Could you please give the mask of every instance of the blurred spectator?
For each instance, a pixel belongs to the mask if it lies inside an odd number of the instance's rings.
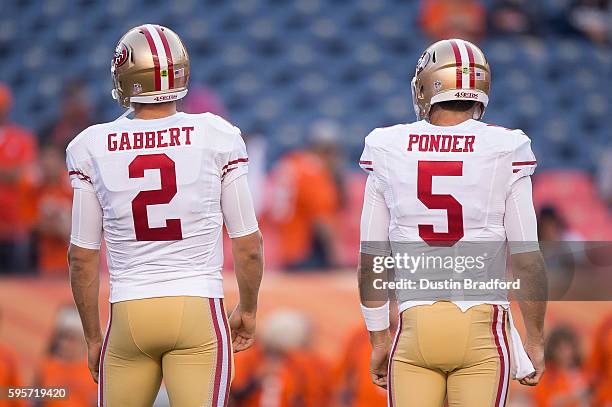
[[[549,206],[545,206],[540,209],[538,220],[538,236],[541,241],[559,242],[563,241],[567,242],[574,241],[583,241],[584,237],[569,228],[567,224],[556,208]]]
[[[32,200],[36,207],[36,218],[35,231],[37,232],[39,272],[45,275],[53,275],[61,277],[67,277],[67,259],[66,255],[71,227],[71,214],[72,190],[66,173],[63,155],[63,151],[53,145],[48,145],[41,150],[39,178],[36,187],[36,195]]]
[[[38,376],[37,386],[48,387],[63,387],[67,389],[68,396],[67,400],[50,400],[42,402],[41,407],[85,407],[97,405],[97,387],[90,375],[85,356],[86,350],[80,319],[76,309],[71,306],[65,306],[59,310],[53,335],[50,342],[47,356],[43,359]]]
[[[319,122],[313,126],[310,136],[310,145],[308,149],[289,153],[281,159],[272,172],[274,193],[268,208],[270,222],[279,236],[279,250],[283,267],[296,270],[303,269],[317,269],[333,267],[338,262],[336,225],[339,208],[341,204],[344,176],[341,157],[338,148],[339,129],[335,123]]]
[[[236,355],[236,373],[230,396],[233,403],[242,407],[259,406],[291,407],[295,406],[306,407],[329,406],[331,392],[330,373],[328,366],[317,354],[310,349],[310,340],[312,333],[310,325],[301,314],[291,311],[278,311],[269,316],[262,326],[260,346],[243,353]]]
[[[54,144],[60,148],[65,149],[70,141],[83,130],[93,124],[94,120],[91,99],[87,86],[82,80],[73,80],[66,85],[63,91],[58,119],[43,130],[41,135],[44,142]]]
[[[364,326],[359,326],[349,338],[344,346],[344,352],[341,358],[340,363],[336,370],[336,374],[335,387],[338,391],[338,401],[340,405],[350,407],[383,407],[387,405],[387,392],[373,384],[370,374],[370,366],[371,346],[368,333]]]
[[[20,380],[20,375],[19,375],[17,359],[14,353],[8,348],[0,344],[0,387],[17,387],[23,385]],[[14,400],[6,400],[0,399],[0,407],[25,407],[25,402]],[[2,315],[0,311],[0,329],[2,326]]]
[[[486,28],[486,11],[481,1],[477,0],[422,0],[419,22],[424,32],[434,41],[451,38],[459,38],[476,43],[481,40],[484,36]]]
[[[22,210],[24,203],[22,183],[28,167],[35,163],[37,152],[36,140],[33,135],[25,129],[10,122],[9,117],[12,105],[12,96],[9,88],[0,83],[0,272],[15,271],[21,271],[27,268],[28,256],[28,228]]]
[[[608,407],[612,405],[612,315],[608,315],[602,322],[595,332],[590,356],[588,362],[588,370],[591,378],[593,390],[592,407]]]
[[[546,373],[534,392],[535,400],[537,407],[588,407],[588,387],[586,379],[581,367],[580,345],[576,333],[568,327],[557,327],[549,334],[545,350]]]
[[[227,119],[228,116],[226,108],[221,98],[218,94],[208,87],[195,85],[196,86],[191,86],[187,95],[181,102],[181,106],[180,110],[187,113],[194,114],[209,112]]]
[[[493,35],[537,35],[540,31],[540,27],[538,18],[541,14],[536,2],[525,0],[495,0],[490,10],[489,17],[490,33]]]
[[[612,7],[610,7],[610,0],[575,0],[567,14],[570,26],[578,32],[584,35],[596,43],[610,43],[612,36]]]

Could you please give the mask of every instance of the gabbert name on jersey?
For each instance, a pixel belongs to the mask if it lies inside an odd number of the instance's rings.
[[[174,127],[155,131],[135,132],[109,133],[107,137],[107,147],[108,151],[118,151],[155,148],[168,147],[186,145],[191,145],[191,134],[194,130],[194,126],[186,126],[182,127]]]

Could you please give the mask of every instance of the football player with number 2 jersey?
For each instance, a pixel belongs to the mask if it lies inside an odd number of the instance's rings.
[[[187,93],[190,66],[187,52],[178,35],[164,26],[146,24],[130,30],[119,40],[112,63],[113,97],[129,111],[115,121],[92,126],[76,136],[67,149],[67,164],[74,192],[69,260],[72,291],[83,324],[92,376],[99,383],[99,407],[151,407],[163,378],[172,406],[227,406],[233,370],[233,353],[246,349],[253,344],[258,291],[263,271],[262,241],[247,182],[248,157],[240,130],[214,114],[187,114],[176,111],[176,102]],[[222,247],[224,223],[231,238],[235,269],[240,293],[240,303],[227,319],[223,302]],[[106,335],[102,336],[98,311],[99,274],[98,269],[102,235],[105,241],[107,262],[110,274],[110,314]]]
[[[543,347],[543,323],[546,306],[546,280],[543,260],[539,249],[530,178],[536,166],[529,139],[521,130],[512,130],[481,122],[488,101],[491,72],[483,52],[473,44],[459,39],[439,41],[427,48],[420,58],[412,84],[413,100],[418,122],[376,129],[367,136],[360,164],[368,174],[361,223],[360,289],[363,314],[372,344],[371,373],[374,383],[388,389],[388,406],[407,407],[442,407],[446,398],[450,407],[501,407],[506,405],[510,378],[518,379],[523,385],[537,385],[544,370]],[[434,247],[457,248],[466,243],[507,242],[511,256],[513,273],[528,290],[519,302],[525,325],[526,338],[523,344],[513,324],[506,292],[501,299],[463,300],[459,297],[442,300],[427,299],[404,300],[398,290],[399,327],[393,341],[389,331],[389,301],[368,295],[366,285],[371,283],[375,256],[389,256],[396,242]],[[504,249],[499,255],[505,271],[506,253]]]

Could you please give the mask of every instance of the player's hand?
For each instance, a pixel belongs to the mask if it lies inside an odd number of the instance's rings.
[[[99,367],[100,357],[102,346],[102,340],[87,344],[88,352],[88,367],[95,383],[98,383],[99,377]]]
[[[389,355],[391,344],[391,337],[389,329],[384,330],[385,331],[370,332],[370,339],[372,347],[370,366],[370,372],[373,383],[382,388],[387,388],[387,375],[388,371]]]
[[[229,318],[229,322],[232,336],[232,342],[234,353],[240,352],[249,348],[253,345],[255,339],[256,321],[256,312],[246,312],[241,309],[240,305],[238,305],[231,314]]]
[[[531,340],[527,339],[525,343],[524,347],[536,371],[530,375],[518,381],[523,385],[530,386],[537,385],[541,379],[545,369],[544,352],[544,339],[539,339]]]

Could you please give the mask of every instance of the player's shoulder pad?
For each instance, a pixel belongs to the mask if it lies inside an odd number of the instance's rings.
[[[489,123],[481,122],[481,125],[487,129],[489,131],[495,133],[508,135],[509,134],[525,133],[520,129],[514,129],[508,128],[498,125]]]
[[[388,144],[394,137],[398,135],[405,134],[405,131],[410,128],[411,124],[399,124],[394,126],[382,127],[376,128],[367,135],[365,139],[365,144],[370,147],[382,147]]]
[[[87,150],[87,145],[96,134],[99,134],[102,129],[108,126],[111,122],[106,122],[108,123],[103,123],[92,125],[80,132],[77,136],[72,139],[66,148],[66,153],[78,154],[78,152]]]
[[[203,113],[199,115],[204,128],[210,133],[208,134],[212,137],[208,140],[210,146],[223,151],[231,150],[238,144],[244,144],[241,134],[241,130],[223,118],[212,113]]]
[[[241,135],[241,130],[237,127],[233,125],[225,119],[219,116],[212,113],[206,112],[208,113],[202,113],[201,117],[206,124],[217,131],[224,134],[237,135]]]
[[[522,129],[516,129],[511,131],[511,133],[513,144],[513,149],[516,150],[522,148],[526,148],[524,147],[530,148],[531,142],[531,140]]]
[[[524,131],[520,129],[512,129],[497,125],[494,124],[482,123],[485,127],[487,131],[495,135],[497,140],[502,142],[506,145],[508,149],[513,150],[524,144],[530,144],[531,141]]]

